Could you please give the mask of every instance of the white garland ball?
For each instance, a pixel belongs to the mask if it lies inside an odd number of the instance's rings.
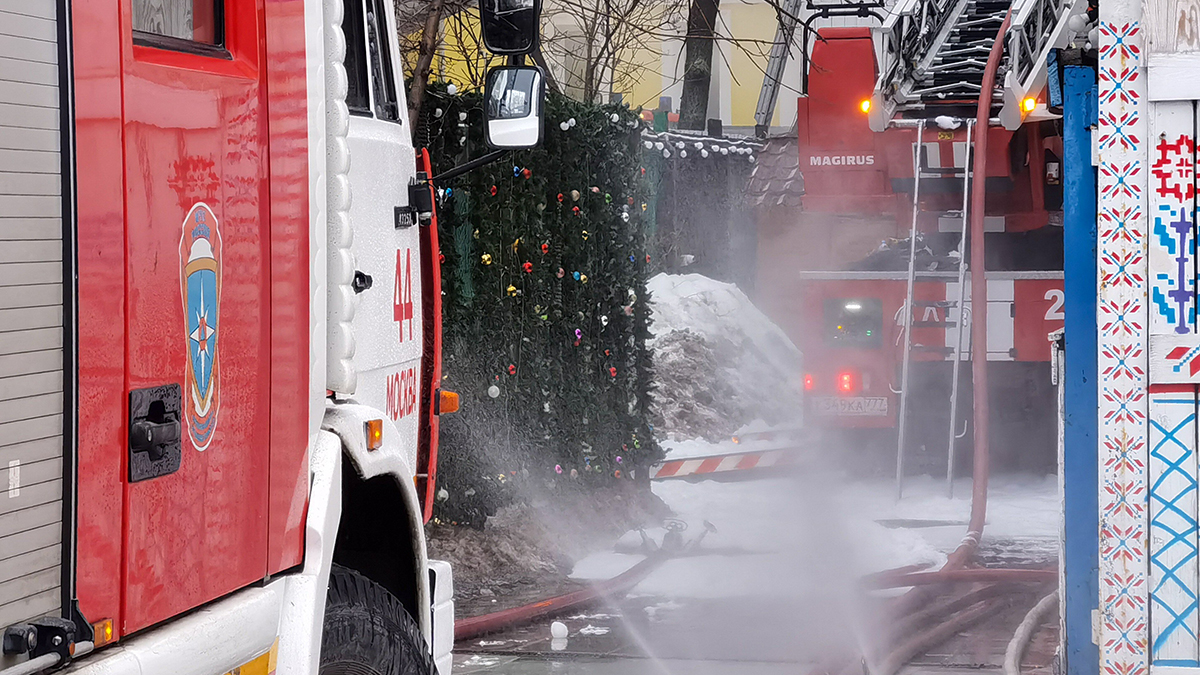
[[[487,392],[488,396],[494,399],[500,397],[500,390],[498,386],[493,384],[488,388]]]
[[[654,144],[655,149],[662,150],[664,149],[664,143],[660,141]]]
[[[704,159],[705,158],[709,157],[709,153],[708,150],[701,150],[701,155]]]
[[[620,115],[616,113],[612,113],[610,117],[611,122],[615,124],[615,123],[619,123],[620,119]]]
[[[559,126],[562,131],[566,131],[569,130],[570,126],[568,122],[564,121],[565,122],[561,122]]]
[[[455,95],[457,92],[457,87],[452,83],[448,83],[446,90],[449,95]]]
[[[568,119],[568,125],[572,127],[576,126],[576,121],[574,117]]]
[[[688,156],[686,150],[680,150],[680,154],[679,152],[681,158],[685,158]]]
[[[644,141],[644,147],[649,150],[649,149],[653,149],[654,145],[651,141],[647,140],[648,141]]]
[[[444,113],[444,111],[440,108],[436,108],[434,112],[435,119],[436,118],[441,118]]]
[[[723,156],[727,156],[729,153],[729,149],[727,148],[721,148],[720,152]]]

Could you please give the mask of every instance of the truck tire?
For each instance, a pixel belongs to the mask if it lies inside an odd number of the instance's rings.
[[[418,625],[394,596],[383,587],[353,570],[334,564],[331,571],[325,609],[319,675],[434,675],[436,670]]]

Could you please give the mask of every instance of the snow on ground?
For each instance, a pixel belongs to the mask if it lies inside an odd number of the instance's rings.
[[[687,526],[683,537],[690,542],[710,523],[714,527],[695,550],[667,561],[639,585],[633,593],[674,598],[703,598],[764,595],[806,596],[818,590],[814,583],[847,588],[862,575],[908,565],[939,567],[964,536],[970,509],[970,480],[955,481],[955,498],[947,498],[944,480],[916,476],[906,481],[905,497],[897,503],[892,481],[845,481],[832,474],[781,477],[737,482],[690,482],[679,480],[655,482],[652,489]],[[1060,523],[1057,484],[1055,477],[1005,476],[992,478],[984,542],[1017,539],[1023,546],[1053,553]],[[640,533],[624,534],[613,551],[590,556],[578,563],[571,576],[580,579],[606,579],[622,572],[643,558]],[[675,445],[702,454],[716,454],[715,444],[694,442]],[[648,538],[661,543],[663,528],[646,529]]]
[[[732,439],[743,431],[739,430],[728,439],[715,442],[710,442],[699,439],[681,440],[670,439],[659,442],[666,454],[665,460],[674,460],[749,452],[755,452],[783,448],[792,448],[797,445],[796,440],[787,436],[758,438],[754,437],[741,438],[736,442]]]

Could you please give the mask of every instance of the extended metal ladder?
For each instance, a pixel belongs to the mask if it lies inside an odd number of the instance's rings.
[[[910,250],[907,275],[906,301],[902,309],[904,324],[904,346],[902,361],[896,464],[896,488],[897,500],[903,496],[910,363],[913,350],[911,332],[914,327],[957,327],[957,337],[953,354],[947,460],[947,495],[953,497],[954,454],[957,437],[956,428],[959,381],[965,333],[969,336],[970,313],[965,306],[965,285],[968,266],[966,259],[968,240],[968,203],[970,190],[973,120],[966,120],[966,156],[963,169],[963,190],[962,219],[957,276],[959,296],[957,300],[915,302],[917,224],[920,207],[921,156],[923,145],[924,119],[917,122],[917,139],[914,145],[914,171],[913,210],[910,231]],[[915,306],[927,306],[945,309],[945,322],[915,322],[913,318]],[[959,309],[959,319],[956,323],[949,320],[948,309]]]
[[[1039,92],[1045,82],[1047,57],[1052,49],[1063,47],[1073,36],[1067,21],[1070,16],[1086,10],[1086,0],[900,0],[877,32],[880,47],[877,51],[878,76],[868,120],[875,131],[883,131],[898,112],[932,118],[938,108],[950,104],[973,106],[978,97],[988,53],[1006,13],[1012,5],[1013,18],[1005,39],[1006,47],[1001,69],[1005,78],[997,85],[995,100],[1001,107],[999,119],[1011,131],[1023,123],[1022,101],[1027,95]]]

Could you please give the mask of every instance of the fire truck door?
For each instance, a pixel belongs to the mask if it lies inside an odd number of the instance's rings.
[[[349,129],[351,201],[350,220],[354,227],[352,248],[357,269],[374,280],[371,288],[360,293],[353,325],[356,338],[355,367],[358,377],[355,399],[384,412],[407,442],[408,461],[415,461],[421,385],[422,319],[419,224],[408,208],[408,187],[415,174],[414,153],[399,69],[400,62],[395,40],[394,15],[387,0],[345,0],[343,27],[347,45],[348,106],[351,113]]]
[[[269,427],[269,218],[264,90],[260,67],[263,35],[258,3],[253,0],[123,0],[123,112],[126,194],[127,372],[130,436],[125,493],[123,633],[139,630],[263,578],[266,570]]]

